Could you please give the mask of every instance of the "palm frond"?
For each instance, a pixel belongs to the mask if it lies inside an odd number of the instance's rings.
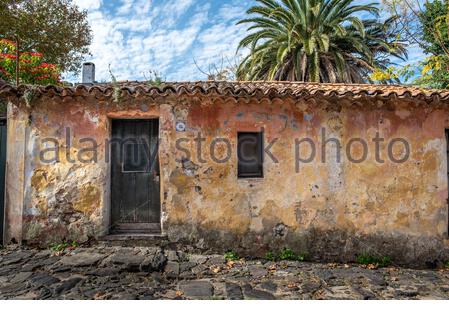
[[[360,82],[367,81],[367,74],[375,68],[389,66],[391,57],[403,58],[407,56],[406,44],[396,38],[394,28],[397,20],[394,16],[381,21],[378,17],[379,8],[376,3],[359,4],[354,0],[256,0],[257,4],[247,11],[251,16],[238,22],[238,24],[249,24],[247,29],[250,33],[240,41],[238,48],[249,47],[250,53],[242,61],[238,68],[237,74],[239,79],[254,80],[277,80],[339,82]],[[359,17],[362,12],[372,15],[364,20]]]

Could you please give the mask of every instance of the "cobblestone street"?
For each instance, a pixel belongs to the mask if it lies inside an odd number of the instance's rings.
[[[101,247],[79,248],[56,255],[49,250],[40,251],[32,249],[0,249],[0,298],[5,299],[449,299],[449,270],[415,270],[399,268],[382,268],[373,270],[356,265],[323,264],[288,261],[275,262],[259,260],[251,261],[226,261],[223,255],[193,255],[156,248],[139,248]]]

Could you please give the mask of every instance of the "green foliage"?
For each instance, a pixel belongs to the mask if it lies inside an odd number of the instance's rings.
[[[113,93],[112,98],[115,103],[119,104],[121,100],[121,89],[116,77],[115,76],[112,71],[111,68],[110,64],[108,67],[108,68],[111,79],[111,83],[113,88]]]
[[[266,254],[266,259],[270,261],[274,261],[276,260],[276,256],[275,255],[272,251],[268,251]]]
[[[92,38],[92,32],[87,20],[87,12],[79,9],[73,0],[0,0],[0,38],[5,38],[13,40],[20,39],[20,51],[32,51],[39,52],[44,54],[48,62],[59,66],[62,72],[71,72],[78,73],[84,56],[89,53],[89,48]]]
[[[307,253],[301,253],[297,255],[297,261],[302,261],[300,262],[308,261],[309,259],[309,254]]]
[[[293,0],[289,1],[269,0],[255,0],[259,3],[247,11],[249,17],[238,22],[240,24],[250,24],[248,31],[253,32],[240,41],[239,48],[248,48],[251,52],[241,63],[237,71],[238,80],[273,80],[359,83],[366,82],[368,74],[376,68],[385,69],[390,63],[390,56],[404,58],[406,53],[404,42],[398,38],[395,30],[397,17],[391,17],[382,22],[377,17],[379,9],[376,4],[364,4],[360,5],[353,0]],[[371,18],[362,20],[359,16],[372,14]]]
[[[235,261],[239,260],[239,256],[238,255],[235,251],[231,250],[230,250],[226,252],[224,256],[227,262],[228,261]]]
[[[432,55],[426,58],[420,63],[421,75],[415,80],[415,84],[421,86],[430,88],[441,89],[449,88],[449,36],[448,32],[449,14],[449,2],[446,0],[437,0],[424,3],[424,9],[419,15],[419,20],[422,26],[421,40],[419,44],[425,53]]]
[[[358,264],[365,265],[376,265],[379,267],[386,267],[390,265],[391,263],[391,258],[387,256],[383,256],[381,257],[365,253],[361,254],[362,255],[357,256],[356,261]]]
[[[62,252],[67,249],[72,249],[72,250],[78,247],[78,243],[75,241],[69,242],[71,243],[67,242],[64,241],[64,242],[51,245],[49,249],[54,253],[58,253]]]
[[[449,57],[445,55],[441,55],[439,56],[431,56],[426,58],[422,61],[414,64],[401,67],[397,67],[391,66],[384,70],[376,69],[370,76],[371,81],[379,83],[383,83],[393,81],[399,81],[401,78],[404,82],[408,82],[412,85],[426,88],[441,89],[449,89]]]
[[[444,48],[449,49],[448,23],[449,9],[449,3],[445,0],[435,0],[430,2],[426,1],[424,4],[424,10],[420,13],[419,18],[422,28],[422,35],[421,37],[423,41],[420,44],[424,51],[426,53],[434,55],[442,55],[448,53]]]
[[[46,62],[43,54],[36,52],[19,52],[19,82],[25,84],[48,85],[57,85],[60,81],[60,71],[58,66]],[[16,79],[17,51],[16,43],[10,40],[0,38],[0,79],[10,83],[15,83]]]
[[[449,56],[445,55],[440,55],[438,56],[430,56],[420,63],[421,75],[415,80],[415,84],[419,86],[430,88],[439,89],[445,89],[449,88]]]
[[[381,83],[400,82],[400,79],[405,82],[406,82],[416,74],[413,68],[410,64],[400,67],[390,66],[384,69],[377,68],[369,75],[369,79],[373,82],[377,83]]]
[[[283,260],[292,261],[296,260],[296,255],[291,249],[287,248],[283,248],[279,254],[278,257],[279,260]]]
[[[446,268],[449,268],[449,261],[446,261],[444,264],[445,269]]]
[[[297,254],[292,250],[288,248],[283,248],[280,252],[276,254],[271,251],[267,252],[266,255],[266,259],[272,261],[307,261],[309,258],[309,254],[304,252],[302,253]]]
[[[149,72],[149,76],[147,80],[148,85],[152,86],[159,87],[165,82],[165,79],[162,78],[162,76],[158,71],[154,70],[150,70]]]

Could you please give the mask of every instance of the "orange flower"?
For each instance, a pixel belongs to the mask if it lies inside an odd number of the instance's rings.
[[[14,46],[17,44],[13,41],[6,39],[2,39],[4,38],[0,39],[0,42]]]

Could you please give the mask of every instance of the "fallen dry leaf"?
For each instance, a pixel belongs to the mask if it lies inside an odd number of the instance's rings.
[[[53,253],[53,257],[54,256],[58,257],[63,255],[63,251],[57,251]]]
[[[176,296],[179,297],[183,296],[184,294],[184,292],[179,290],[177,291],[176,292]]]
[[[211,267],[211,271],[216,274],[220,272],[221,270],[221,268],[219,267]]]
[[[94,295],[93,299],[96,300],[104,300],[106,294],[103,292],[98,292]]]
[[[290,289],[297,288],[297,287],[296,283],[289,283],[287,287]]]
[[[317,290],[313,295],[313,298],[316,300],[322,300],[325,292],[323,289],[321,289]]]

